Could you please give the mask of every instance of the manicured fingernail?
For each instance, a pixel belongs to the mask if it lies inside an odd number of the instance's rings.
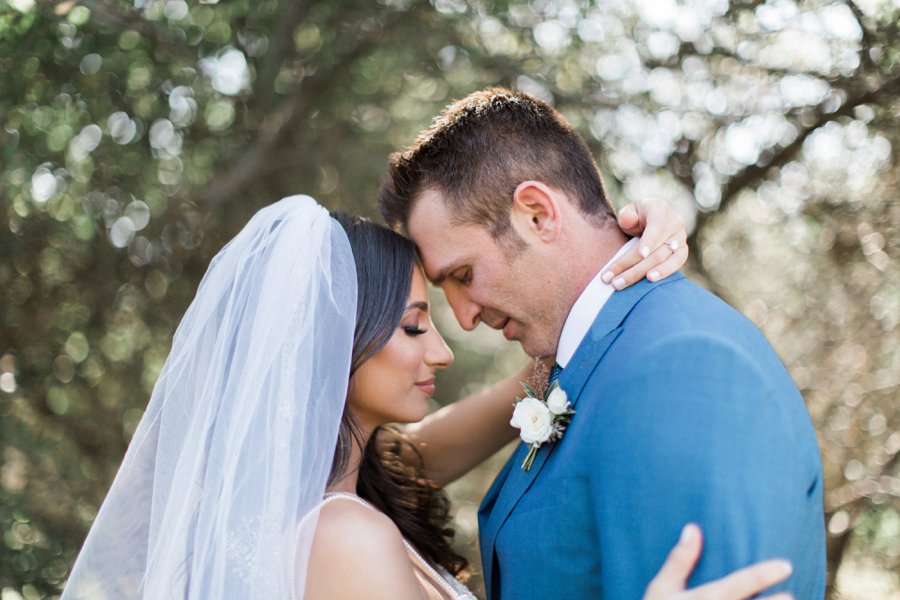
[[[788,561],[777,561],[775,568],[779,576],[784,577],[789,576],[792,572],[792,564]]]
[[[683,528],[679,542],[681,544],[685,544],[691,541],[695,533],[694,529],[691,525],[687,525]]]
[[[649,247],[645,246],[643,246],[640,250],[640,254],[645,258],[649,256],[650,252],[650,251]]]
[[[624,289],[625,285],[625,281],[623,278],[619,277],[613,281],[613,287],[618,290]]]
[[[611,271],[606,271],[608,272],[603,273],[601,277],[601,279],[605,284],[609,284],[612,279],[613,279],[614,275]]]
[[[659,274],[658,271],[654,270],[649,273],[647,277],[649,281],[654,282],[659,278]]]

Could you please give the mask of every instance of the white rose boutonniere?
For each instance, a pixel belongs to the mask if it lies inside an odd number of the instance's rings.
[[[571,407],[566,394],[556,381],[542,395],[526,384],[522,384],[526,397],[517,399],[510,424],[519,430],[519,435],[523,442],[532,445],[521,466],[522,470],[529,471],[541,445],[561,439],[566,428],[575,412]]]
[[[556,384],[554,384],[554,388],[547,398],[547,405],[550,411],[555,415],[563,415],[569,410],[570,404],[566,392]]]
[[[520,429],[520,438],[527,443],[540,445],[549,440],[553,430],[553,419],[554,415],[545,403],[533,397],[526,397],[515,404],[513,416],[510,422],[512,426]]]

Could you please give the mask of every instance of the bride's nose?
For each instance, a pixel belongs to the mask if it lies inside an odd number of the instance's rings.
[[[454,356],[451,350],[435,327],[432,327],[429,332],[425,355],[425,363],[434,368],[448,368],[453,362]]]

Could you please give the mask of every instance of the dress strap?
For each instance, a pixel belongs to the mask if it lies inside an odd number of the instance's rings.
[[[380,512],[377,508],[365,500],[354,494],[346,492],[334,492],[325,494],[323,501],[316,508],[320,509],[333,501],[339,499],[344,499],[353,501],[374,511]]]
[[[344,499],[353,501],[374,511],[379,512],[377,508],[354,494],[343,492],[333,492],[325,495],[322,501],[310,510],[301,520],[297,529],[303,528],[312,516],[318,514],[323,507],[338,499]]]

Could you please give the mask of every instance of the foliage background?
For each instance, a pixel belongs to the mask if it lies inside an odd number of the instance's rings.
[[[898,2],[894,0],[640,0],[596,3],[585,0],[238,0],[198,3],[181,0],[0,0],[0,535],[0,588],[3,600],[56,597],[141,415],[176,325],[211,257],[256,209],[286,194],[308,192],[327,205],[375,216],[375,193],[389,153],[406,145],[448,101],[490,84],[517,87],[553,102],[592,145],[617,204],[653,194],[668,198],[691,224],[689,274],[748,315],[772,340],[803,392],[815,421],[824,458],[831,598],[900,598],[900,203],[898,199]],[[456,350],[457,364],[442,380],[441,403],[519,366],[523,357],[487,330],[462,337],[449,311],[439,305],[438,320]],[[474,558],[475,507],[501,457],[453,486],[460,547]]]

